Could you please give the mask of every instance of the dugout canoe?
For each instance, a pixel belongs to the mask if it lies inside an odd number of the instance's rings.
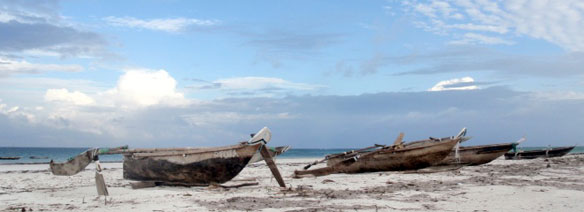
[[[458,152],[458,159],[456,156],[456,150],[452,150],[448,156],[434,166],[460,165],[474,166],[488,163],[502,156],[506,153],[510,151],[516,143],[502,143],[500,144],[483,145],[475,146],[463,146],[459,147]]]
[[[386,171],[395,171],[414,170],[428,167],[445,158],[456,144],[464,138],[456,137],[438,139],[434,141],[430,142],[417,143],[414,145],[399,147],[395,145],[382,147],[368,152],[359,153],[349,158],[343,157],[328,160],[326,167],[309,170],[296,170],[294,175],[295,177],[316,176],[320,176],[338,173],[360,173]]]
[[[187,150],[162,151],[150,152],[143,152],[124,154],[123,169],[123,177],[130,180],[175,183],[190,185],[200,185],[219,184],[227,182],[239,174],[263,144],[259,143],[252,144],[242,143],[236,145],[212,148],[203,148]]]
[[[559,147],[546,149],[532,150],[515,152],[511,152],[505,153],[505,159],[509,160],[522,159],[533,159],[542,157],[545,158],[555,157],[559,157],[563,156],[567,154],[575,148],[575,146],[571,146],[569,147]]]

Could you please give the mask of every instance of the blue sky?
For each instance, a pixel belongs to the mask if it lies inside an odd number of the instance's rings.
[[[324,1],[47,1],[41,2],[2,0],[0,4],[0,146],[108,146],[126,144],[133,146],[207,146],[224,145],[247,139],[248,134],[268,125],[273,131],[273,145],[289,144],[299,148],[329,148],[358,147],[375,143],[390,143],[399,132],[404,132],[407,140],[454,135],[463,127],[468,127],[472,139],[467,145],[515,141],[525,135],[529,146],[566,145],[581,144],[581,128],[584,124],[584,27],[584,3],[577,1]]]

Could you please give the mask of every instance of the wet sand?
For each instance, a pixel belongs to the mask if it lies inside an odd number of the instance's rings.
[[[292,178],[293,170],[300,169],[315,158],[295,159],[277,159],[277,163],[286,183],[290,188],[280,189],[264,162],[251,165],[245,169],[233,180],[223,185],[234,185],[256,181],[258,185],[235,188],[224,188],[215,186],[203,187],[175,187],[163,186],[134,190],[128,184],[133,181],[123,180],[121,163],[102,164],[107,169],[103,172],[110,194],[105,205],[104,197],[98,197],[94,182],[93,163],[85,171],[73,176],[54,176],[47,169],[49,165],[0,165],[0,211],[21,211],[22,209],[36,211],[429,211],[582,211],[584,204],[584,155],[571,155],[560,158],[508,161],[501,158],[485,165],[433,173],[421,172],[384,172],[360,174],[343,174],[297,179]]]

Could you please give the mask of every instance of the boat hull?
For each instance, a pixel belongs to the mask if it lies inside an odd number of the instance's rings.
[[[445,158],[460,139],[450,139],[443,141],[438,141],[414,147],[407,147],[400,149],[393,149],[389,148],[376,150],[371,152],[365,153],[355,160],[347,159],[333,163],[328,163],[327,167],[317,169],[297,171],[294,173],[298,176],[303,175],[310,175],[319,176],[336,173],[361,173],[368,172],[391,171],[395,171],[414,170],[428,167]]]
[[[536,150],[522,151],[517,153],[511,152],[505,154],[505,159],[509,160],[518,159],[533,159],[542,157],[546,158],[553,157],[559,157],[563,156],[567,154],[575,148],[575,146],[570,146],[572,147],[563,147],[553,148],[548,150],[546,149],[540,150]]]
[[[198,149],[195,151],[184,151],[156,152],[156,154],[128,154],[124,155],[123,171],[123,177],[126,179],[142,181],[150,181],[181,184],[186,185],[199,185],[220,184],[229,181],[239,174],[258,150],[262,144],[258,143],[253,145],[243,144],[220,148]]]
[[[94,158],[93,149],[91,149],[82,153],[75,157],[70,158],[67,162],[63,163],[55,163],[52,159],[49,164],[51,172],[55,175],[67,176],[71,176],[81,171],[92,162]]]
[[[457,160],[455,150],[451,151],[449,155],[435,166],[456,165],[465,165],[474,166],[488,163],[502,156],[506,153],[513,148],[514,143],[504,143],[502,144],[486,145],[476,146],[460,147],[458,151],[459,157]]]

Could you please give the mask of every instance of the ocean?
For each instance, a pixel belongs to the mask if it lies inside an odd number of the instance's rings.
[[[21,157],[17,160],[0,160],[0,164],[37,164],[48,163],[51,159],[58,162],[62,162],[87,150],[89,148],[52,148],[30,147],[0,147],[0,157]],[[318,158],[330,154],[348,151],[353,149],[296,149],[292,148],[278,157],[281,158]],[[122,161],[122,155],[100,155],[100,161],[105,162],[113,162]],[[579,146],[574,148],[571,153],[584,153],[584,146]],[[520,150],[527,150],[547,148],[548,147],[521,147]]]

